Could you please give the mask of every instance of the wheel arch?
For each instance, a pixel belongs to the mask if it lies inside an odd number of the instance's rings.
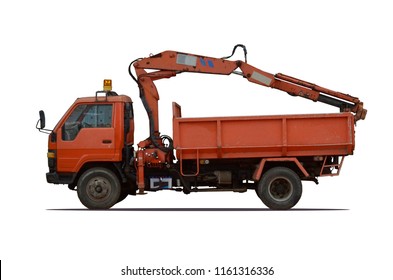
[[[253,180],[258,182],[261,178],[263,173],[271,169],[271,168],[280,166],[282,167],[286,167],[292,170],[298,174],[300,178],[308,177],[310,176],[306,169],[305,169],[296,157],[287,157],[283,158],[263,158],[257,166],[254,172],[253,176]]]
[[[80,169],[74,179],[72,184],[68,184],[70,189],[74,189],[79,179],[82,175],[83,173],[92,168],[96,168],[99,167],[108,169],[114,173],[118,178],[121,183],[123,183],[127,180],[124,174],[121,169],[121,163],[113,162],[86,162]]]

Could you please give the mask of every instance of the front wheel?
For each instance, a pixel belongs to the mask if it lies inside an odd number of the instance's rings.
[[[90,209],[109,209],[118,202],[121,194],[121,186],[119,181],[117,177],[111,170],[104,168],[91,168],[83,173],[79,179],[77,185],[77,190],[78,196],[80,200],[83,205]]]
[[[299,177],[295,172],[288,168],[284,167],[276,167],[267,171],[263,176],[258,185],[256,190],[258,195],[264,204],[271,209],[278,210],[286,210],[291,208],[297,204],[301,197],[302,193],[302,185],[301,181]]]

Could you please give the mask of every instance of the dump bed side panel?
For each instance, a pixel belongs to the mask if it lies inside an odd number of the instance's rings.
[[[236,117],[200,118],[181,118],[179,113],[173,117],[174,143],[178,158],[189,159],[244,158],[294,156],[339,155],[348,155],[353,153],[354,147],[354,122],[353,115],[349,113],[325,114],[291,115],[269,116]]]

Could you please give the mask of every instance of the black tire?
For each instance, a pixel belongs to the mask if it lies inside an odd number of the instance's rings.
[[[118,203],[122,201],[129,195],[136,195],[137,188],[135,184],[130,182],[126,183],[123,183],[121,186],[121,193],[118,200]]]
[[[271,209],[276,210],[286,210],[291,208],[297,204],[301,197],[302,193],[302,185],[301,181],[299,177],[295,172],[288,168],[284,167],[276,167],[267,171],[263,176],[258,184],[256,191],[258,195],[264,204]]]
[[[113,172],[108,169],[104,168],[91,168],[83,173],[81,177],[79,178],[77,186],[77,190],[78,196],[82,204],[89,209],[109,209],[118,202],[121,194],[121,185],[117,177]]]
[[[123,185],[121,189],[121,192],[119,198],[117,202],[118,203],[122,201],[128,196],[129,192],[129,191],[126,186]]]

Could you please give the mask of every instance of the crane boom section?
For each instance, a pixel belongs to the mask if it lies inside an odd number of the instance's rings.
[[[233,61],[226,58],[217,58],[172,51],[165,51],[146,58],[139,59],[131,63],[135,69],[140,90],[142,100],[150,120],[150,128],[151,136],[155,134],[159,135],[158,103],[159,95],[153,81],[160,79],[173,77],[182,72],[189,72],[224,75],[239,74],[251,82],[264,86],[277,89],[288,93],[293,96],[299,96],[317,102],[322,102],[340,108],[340,112],[352,112],[355,116],[355,121],[361,119],[365,119],[367,111],[363,108],[363,104],[358,98],[339,92],[318,86],[312,83],[308,82],[279,73],[274,75],[253,66],[244,61],[239,60]],[[151,73],[145,70],[153,70]],[[245,54],[246,56],[246,51],[244,46]]]

